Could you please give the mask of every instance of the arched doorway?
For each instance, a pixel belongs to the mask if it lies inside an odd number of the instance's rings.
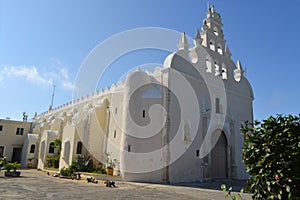
[[[227,143],[226,136],[224,132],[220,130],[216,130],[213,134],[211,139],[212,143],[213,144],[217,139],[217,141],[211,152],[211,174],[213,179],[218,179],[227,178]]]

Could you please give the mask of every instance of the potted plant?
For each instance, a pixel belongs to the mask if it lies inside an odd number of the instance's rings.
[[[27,163],[27,167],[30,168],[34,167],[33,166],[32,160],[33,162],[34,158],[28,158],[29,163]]]
[[[5,176],[16,177],[20,176],[21,172],[16,170],[19,169],[21,166],[21,164],[16,162],[12,163],[8,163],[5,165],[6,173],[5,171]],[[12,172],[9,170],[13,169],[13,172]]]
[[[6,157],[2,157],[1,159],[0,157],[0,170],[1,172],[1,168],[5,166],[6,164]]]
[[[113,159],[108,159],[107,166],[107,174],[109,175],[113,175],[114,169],[116,167],[116,163],[115,160],[117,159],[111,160]]]
[[[17,172],[15,171],[21,167],[21,164],[16,162],[12,163],[12,168],[14,172]]]
[[[53,167],[54,165],[54,157],[48,156],[46,158],[47,163],[46,161],[46,167],[49,168]]]
[[[10,171],[12,168],[12,163],[7,163],[4,167],[4,168],[7,172],[11,172]]]

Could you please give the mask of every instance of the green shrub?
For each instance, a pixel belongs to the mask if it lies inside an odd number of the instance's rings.
[[[288,116],[277,115],[276,117],[270,117],[261,123],[256,121],[254,124],[247,122],[241,128],[243,134],[245,139],[243,154],[243,159],[247,167],[247,170],[251,177],[247,188],[252,194],[254,199],[294,199],[300,197],[300,126],[300,120],[299,116],[288,115]]]
[[[59,168],[59,165],[60,155],[58,154],[54,156],[47,156],[46,160],[47,162],[46,167],[51,168]]]
[[[2,157],[1,159],[0,157],[0,168],[6,165],[7,161],[6,162],[6,157]]]
[[[10,171],[13,167],[13,163],[8,163],[3,167],[8,171],[6,172],[10,172]]]
[[[62,176],[71,176],[71,175],[68,170],[68,169],[64,167],[63,169],[62,167],[59,174]]]
[[[107,174],[107,173],[106,169],[105,164],[101,163],[103,162],[98,162],[94,172],[97,173],[103,174]]]
[[[51,143],[51,147],[57,149],[57,152],[55,156],[47,156],[46,161],[47,159],[47,167],[50,167],[59,168],[59,164],[61,149],[62,143],[61,139],[56,139],[52,145]]]
[[[60,154],[57,154],[57,155],[53,157],[53,167],[55,168],[59,168]]]
[[[63,176],[65,176],[69,177],[73,175],[77,170],[77,169],[74,163],[73,163],[67,168],[63,168],[61,169],[59,174]]]
[[[114,169],[116,167],[117,163],[117,159],[112,160],[114,159],[109,159],[108,157],[107,165],[107,169]]]
[[[75,163],[75,165],[78,170],[78,171],[85,172],[90,172],[94,171],[93,161],[90,156],[84,155],[79,155],[75,160],[74,165]]]
[[[242,195],[244,191],[244,189],[241,189],[239,193],[236,195],[237,194],[232,194],[232,187],[229,187],[228,190],[225,184],[222,184],[221,187],[222,191],[226,192],[227,193],[225,197],[225,198],[229,197],[233,200],[235,200],[242,199]]]
[[[21,167],[21,164],[16,162],[12,163],[12,168],[14,172],[17,172],[15,171]]]

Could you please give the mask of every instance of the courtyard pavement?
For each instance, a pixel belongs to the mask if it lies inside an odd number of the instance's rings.
[[[202,183],[187,183],[179,185],[165,185],[159,184],[139,183],[119,181],[116,181],[117,188],[108,188],[104,186],[103,181],[99,180],[99,184],[88,183],[82,180],[79,181],[75,180],[65,179],[49,176],[44,172],[38,171],[34,169],[29,170],[21,170],[21,177],[15,178],[6,178],[0,177],[0,199],[7,200],[14,199],[32,199],[36,200],[45,199],[105,199],[114,200],[123,199],[137,200],[144,199],[142,200],[162,199],[183,200],[187,199],[210,200],[216,200],[231,199],[229,198],[225,198],[226,193],[218,190],[207,188],[217,188],[222,182]],[[235,184],[237,189],[241,186],[239,182],[227,182],[227,184]],[[243,194],[243,200],[251,199],[250,194]]]

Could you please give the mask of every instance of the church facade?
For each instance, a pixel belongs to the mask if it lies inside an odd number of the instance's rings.
[[[165,183],[200,181],[222,178],[247,179],[248,175],[242,160],[243,137],[240,133],[240,126],[245,120],[253,121],[253,108],[252,103],[254,99],[252,88],[245,76],[240,61],[235,64],[231,58],[231,53],[224,38],[220,14],[212,6],[208,9],[206,17],[203,22],[202,32],[197,30],[193,45],[188,43],[186,35],[182,33],[178,46],[178,51],[171,53],[165,60],[162,66],[158,67],[152,72],[137,70],[129,73],[124,82],[120,82],[108,88],[69,102],[53,109],[35,116],[32,127],[32,133],[26,135],[23,147],[24,162],[31,156],[29,148],[33,145],[38,146],[38,152],[33,156],[37,159],[33,164],[42,171],[47,163],[47,157],[54,156],[57,152],[51,148],[51,144],[60,137],[62,143],[62,148],[60,154],[59,168],[68,167],[78,155],[89,154],[96,160],[106,163],[107,159],[114,160],[116,165],[114,173],[121,176],[125,181],[135,181]]]

